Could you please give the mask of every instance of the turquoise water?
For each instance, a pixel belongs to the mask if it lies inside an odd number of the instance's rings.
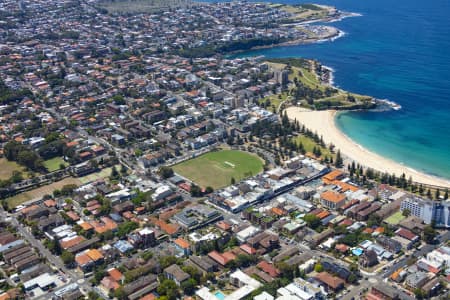
[[[361,17],[348,18],[332,24],[348,34],[336,41],[317,44],[279,47],[248,52],[240,55],[264,55],[268,57],[303,57],[317,59],[335,70],[335,84],[343,89],[372,96],[383,99],[387,98],[402,105],[401,111],[381,112],[351,112],[337,115],[336,123],[343,132],[359,144],[379,154],[421,171],[450,179],[450,0],[437,0],[430,2],[415,0],[316,0],[311,2],[332,5],[342,10],[361,13]],[[292,3],[300,3],[292,0],[281,0],[275,2]]]
[[[223,300],[225,299],[225,295],[221,292],[219,291],[214,294],[216,298],[220,299],[218,300]]]
[[[358,256],[362,255],[363,251],[364,250],[360,248],[356,248],[352,250],[352,253],[357,256]]]

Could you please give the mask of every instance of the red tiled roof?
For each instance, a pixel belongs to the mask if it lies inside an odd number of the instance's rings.
[[[409,230],[402,228],[401,228],[396,231],[396,234],[402,237],[411,241],[412,240],[418,237],[417,236],[412,232]]]
[[[349,247],[347,245],[343,244],[337,244],[335,247],[335,249],[343,253],[347,252],[349,249]]]
[[[353,223],[353,221],[349,219],[346,219],[339,223],[340,227],[341,225],[344,226],[351,226]]]
[[[256,254],[257,250],[249,245],[248,244],[244,244],[240,246],[240,249],[247,253],[248,254],[252,255]]]
[[[44,201],[44,205],[48,207],[52,207],[56,206],[56,204],[55,200],[51,199],[46,200]]]
[[[80,266],[83,266],[88,264],[92,262],[92,260],[89,256],[84,253],[77,255],[75,258],[76,263]]]
[[[106,272],[116,281],[118,281],[122,280],[123,276],[123,275],[118,269],[114,268],[110,269]]]
[[[326,191],[321,194],[321,199],[323,199],[330,202],[337,203],[341,202],[341,201],[345,200],[346,196],[343,194],[338,193],[331,191]]]
[[[327,211],[324,211],[320,212],[320,213],[316,215],[319,219],[323,219],[329,216],[331,214]]]
[[[121,285],[110,276],[105,276],[101,281],[101,283],[108,291],[113,290],[115,290],[119,288],[120,286]]]
[[[321,272],[316,275],[315,278],[330,287],[334,290],[338,289],[338,288],[343,286],[345,282],[341,279],[339,277],[333,276],[330,274],[326,272]]]
[[[190,245],[187,241],[182,238],[177,238],[174,242],[175,244],[184,249],[188,249],[190,246]]]
[[[336,169],[327,174],[322,177],[322,179],[324,183],[329,183],[335,180],[344,174],[343,173],[343,172],[339,170]]]
[[[258,263],[257,267],[261,269],[263,271],[268,274],[272,277],[277,277],[280,275],[280,271],[272,264],[268,263],[268,262],[263,260],[259,263]]]
[[[150,294],[143,296],[145,297],[140,298],[140,300],[155,300],[156,298],[156,296],[154,294],[150,293]]]
[[[216,251],[211,251],[213,252],[208,253],[208,256],[215,261],[221,265],[224,266],[229,262],[232,260],[236,258],[236,256],[230,252],[229,252],[222,254]]]
[[[231,225],[224,221],[220,221],[216,223],[216,226],[221,229],[225,231],[226,231],[230,230],[231,226]]]
[[[67,249],[76,245],[80,243],[85,240],[85,238],[81,236],[76,236],[73,238],[68,240],[64,240],[60,242],[60,244],[61,248],[66,249]]]

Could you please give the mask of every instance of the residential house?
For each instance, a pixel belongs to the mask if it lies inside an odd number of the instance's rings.
[[[361,267],[366,268],[374,266],[374,265],[378,264],[377,253],[372,250],[365,250],[361,256],[359,258],[359,264]]]
[[[174,264],[164,269],[164,273],[165,277],[172,280],[180,287],[182,283],[190,278],[190,275],[183,271],[178,265]]]

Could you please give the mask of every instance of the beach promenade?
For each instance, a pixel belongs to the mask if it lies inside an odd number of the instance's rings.
[[[307,128],[322,136],[326,144],[333,143],[337,149],[340,149],[341,153],[350,159],[366,167],[369,167],[377,171],[386,172],[400,176],[404,173],[407,178],[412,177],[413,181],[424,184],[450,188],[450,181],[445,179],[436,177],[420,172],[396,162],[369,151],[353,141],[344,134],[336,127],[334,119],[336,111],[311,111],[303,108],[295,107],[290,107],[286,109],[289,118],[293,120],[296,119]]]

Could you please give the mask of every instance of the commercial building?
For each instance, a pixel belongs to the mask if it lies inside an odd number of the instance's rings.
[[[320,197],[321,204],[326,207],[334,210],[339,208],[344,205],[346,200],[346,196],[343,194],[338,193],[331,191],[326,191],[321,194]]]
[[[44,291],[50,289],[50,288],[55,286],[55,278],[49,274],[45,273],[28,281],[24,282],[24,288],[27,292],[36,288],[39,288]]]

